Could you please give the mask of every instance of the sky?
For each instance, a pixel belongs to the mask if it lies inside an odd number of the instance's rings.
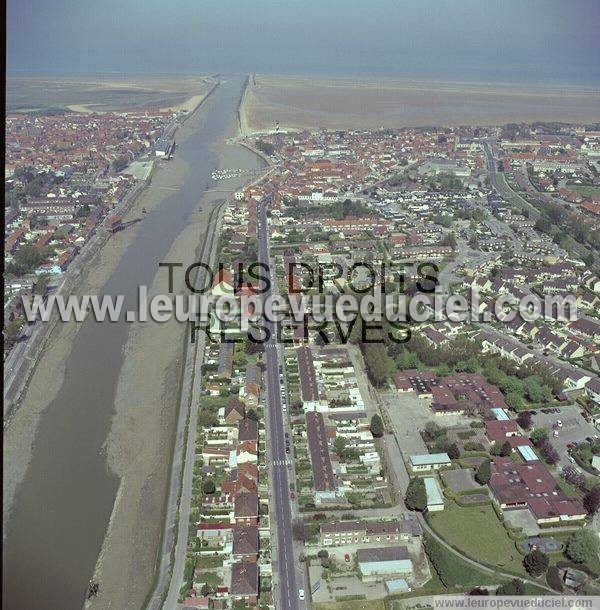
[[[457,81],[600,85],[600,0],[316,0],[7,0],[7,67],[10,75],[175,74],[242,73],[399,77]]]

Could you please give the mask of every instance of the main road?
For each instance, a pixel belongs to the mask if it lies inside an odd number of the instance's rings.
[[[265,319],[262,323],[269,335],[265,342],[265,370],[267,394],[268,441],[272,468],[271,481],[271,498],[274,502],[274,511],[271,505],[270,519],[276,523],[276,559],[275,570],[278,577],[277,581],[279,602],[277,606],[279,610],[297,610],[305,605],[299,598],[299,589],[296,571],[297,561],[294,552],[292,525],[292,514],[287,465],[288,457],[285,450],[284,423],[281,399],[281,387],[279,373],[279,362],[276,327],[274,322]],[[268,225],[266,209],[267,201],[259,203],[258,252],[259,262],[269,269],[269,276],[274,275],[270,273],[268,239]],[[263,294],[263,299],[267,299],[273,292],[270,286]]]

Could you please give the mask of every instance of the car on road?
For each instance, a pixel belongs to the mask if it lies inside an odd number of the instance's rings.
[[[299,589],[298,594],[299,601],[300,600],[304,600],[305,598],[305,593],[304,589]]]
[[[561,420],[557,420],[556,425],[560,428],[562,428],[563,425]]]
[[[553,436],[556,437],[558,437],[559,433],[558,434],[558,430],[554,430],[553,432]]]

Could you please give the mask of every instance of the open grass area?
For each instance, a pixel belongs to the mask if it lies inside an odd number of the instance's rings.
[[[216,557],[198,556],[196,563],[196,567],[201,568],[212,568],[221,567],[223,564],[223,557]]]
[[[439,535],[451,545],[473,559],[494,568],[520,575],[525,575],[525,571],[522,565],[522,557],[491,506],[460,507],[453,502],[443,511],[430,515],[429,522]]]
[[[355,600],[345,600],[341,602],[336,602],[316,603],[312,604],[313,610],[363,610],[367,602],[363,599],[359,599]],[[378,599],[376,600],[369,600],[368,603],[369,610],[386,610],[386,604],[384,599]]]
[[[568,189],[576,191],[582,195],[586,197],[593,196],[593,195],[600,196],[600,187],[595,186],[581,185],[566,185]]]

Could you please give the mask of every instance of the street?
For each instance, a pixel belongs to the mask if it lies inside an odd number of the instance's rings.
[[[271,513],[271,521],[276,523],[277,532],[276,539],[276,561],[274,561],[274,571],[277,575],[277,590],[274,595],[279,597],[278,608],[294,610],[307,607],[307,602],[299,600],[299,589],[303,588],[308,595],[302,576],[297,573],[298,559],[295,555],[292,526],[292,512],[287,465],[288,456],[285,451],[284,422],[281,400],[281,387],[279,375],[279,352],[276,340],[276,331],[274,322],[264,319],[264,325],[270,334],[264,345],[265,380],[267,391],[268,445],[272,467],[271,484],[271,498],[275,505]],[[268,233],[266,207],[263,201],[259,206],[259,225],[258,229],[259,245],[258,259],[261,264],[269,266]],[[272,291],[270,286],[263,294],[264,300],[270,296]]]

